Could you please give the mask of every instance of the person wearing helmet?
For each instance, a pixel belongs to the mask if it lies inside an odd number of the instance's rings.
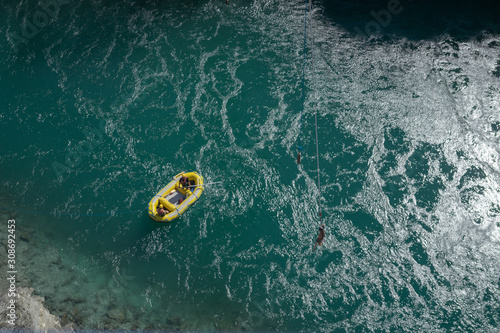
[[[158,215],[162,216],[162,217],[166,215],[168,212],[163,206],[162,204],[159,204],[157,211]]]

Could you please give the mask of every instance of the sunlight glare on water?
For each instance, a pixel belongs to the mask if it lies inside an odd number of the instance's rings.
[[[331,331],[493,331],[499,324],[500,197],[499,193],[500,69],[498,24],[476,28],[473,18],[448,22],[448,30],[421,23],[418,18],[440,14],[404,4],[405,9],[377,34],[362,37],[354,32],[369,23],[371,7],[341,2],[316,1],[309,15],[309,31],[306,56],[304,113],[301,118],[304,33],[304,1],[225,1],[206,0],[173,2],[144,1],[140,2],[76,1],[60,6],[57,16],[16,51],[7,40],[1,41],[2,67],[0,74],[2,113],[0,169],[2,221],[16,215],[19,235],[19,287],[32,287],[52,313],[78,330]],[[168,225],[153,222],[144,210],[151,197],[179,172],[194,170],[202,174],[206,182],[224,182],[206,188],[202,197],[181,218]],[[2,3],[2,36],[22,32],[22,20],[36,11],[38,4],[24,1],[16,4]],[[321,204],[327,231],[323,246],[312,252],[319,224],[314,114],[318,116]],[[299,139],[305,149],[300,166],[295,161]],[[21,209],[47,214],[15,213]],[[459,30],[454,24],[475,27]]]

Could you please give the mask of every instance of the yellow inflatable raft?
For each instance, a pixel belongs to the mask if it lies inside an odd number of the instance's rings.
[[[161,222],[169,222],[177,218],[185,212],[201,195],[203,191],[203,177],[196,172],[190,172],[186,173],[182,172],[175,176],[172,181],[157,193],[151,200],[148,205],[149,211],[149,216],[156,221]],[[162,216],[157,211],[160,204],[169,211],[166,215]],[[191,185],[187,186],[181,185],[180,181],[182,177],[187,177]]]

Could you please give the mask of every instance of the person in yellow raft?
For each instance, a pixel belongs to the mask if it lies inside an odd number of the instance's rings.
[[[157,209],[157,214],[162,217],[169,213],[175,209],[176,208],[164,198],[160,196],[158,203],[159,203]],[[190,194],[189,189],[192,185],[187,177],[183,176],[179,179],[179,184],[181,188],[183,188],[187,189]],[[178,203],[181,204],[183,200],[181,198]]]
[[[191,185],[188,178],[184,176],[182,176],[179,181],[179,183],[182,187],[187,188]]]
[[[166,214],[170,212],[162,206],[164,205],[160,203],[157,210],[158,215],[162,216],[162,217],[166,215]]]

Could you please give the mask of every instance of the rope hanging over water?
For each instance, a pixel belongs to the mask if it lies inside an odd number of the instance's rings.
[[[320,175],[319,152],[318,128],[317,113],[317,103],[316,82],[315,78],[314,55],[314,47],[311,47],[311,64],[313,80],[313,92],[314,94],[313,105],[315,121],[316,150],[317,169],[318,203],[318,210],[319,216],[320,222],[322,218],[321,203],[321,194]],[[312,46],[314,46],[313,21],[311,18],[310,22],[311,26],[310,32],[311,30],[311,38]],[[312,6],[312,0],[311,1],[311,8]]]
[[[313,20],[310,20],[311,42],[312,43],[311,50],[311,63],[313,82],[313,105],[315,121],[316,152],[317,168],[318,203],[318,211],[320,222],[322,217],[321,204],[321,190],[320,175],[319,152],[318,127],[317,116],[317,100],[316,85],[314,63],[314,47]],[[301,158],[301,154],[303,151],[303,147],[301,146],[302,128],[302,119],[305,106],[305,76],[306,60],[307,52],[306,54],[307,36],[307,13],[309,6],[312,13],[312,0],[305,0],[304,32],[304,50],[303,67],[302,90],[302,106],[300,116],[300,123],[299,142],[297,158],[297,164],[300,164]]]
[[[297,160],[297,164],[300,164],[301,158],[301,154],[303,150],[303,147],[301,146],[302,128],[302,118],[304,109],[305,99],[305,78],[306,56],[306,51],[307,29],[307,16],[308,0],[305,0],[305,4],[304,25],[304,48],[303,55],[304,53],[303,64],[302,87],[302,104],[300,116],[300,125],[299,134],[298,147]]]

